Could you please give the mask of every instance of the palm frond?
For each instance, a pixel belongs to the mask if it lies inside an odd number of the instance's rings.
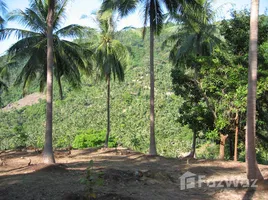
[[[120,17],[122,17],[126,16],[132,12],[136,9],[137,5],[140,1],[141,0],[104,0],[101,6],[101,7],[100,11],[103,12],[107,10],[119,11],[118,12]]]
[[[82,46],[72,42],[64,40],[59,40],[59,38],[58,38],[55,43],[55,57],[57,61],[56,63],[55,72],[57,74],[60,76],[64,76],[72,85],[72,86],[77,88],[80,87],[81,83],[80,76],[80,71],[86,73],[84,74],[90,75],[92,72],[92,63],[90,57],[91,59],[92,52],[88,49],[87,49]]]
[[[21,39],[33,36],[36,36],[40,34],[32,31],[19,29],[13,28],[7,28],[5,29],[0,30],[0,41],[6,39],[8,39],[13,33],[14,35],[18,40]]]
[[[43,22],[46,22],[46,18],[47,14],[48,11],[47,6],[44,5],[44,1],[40,0],[30,0],[30,9],[34,10]]]
[[[10,69],[14,68],[18,65],[17,64],[15,61],[11,60],[9,60],[7,59],[3,64],[1,68],[0,66],[0,78],[5,81],[8,82],[10,81]]]
[[[215,47],[223,42],[223,39],[220,35],[220,33],[216,25],[213,24],[214,14],[211,9],[210,4],[205,1],[200,4],[199,10],[188,6],[184,7],[183,13],[179,15],[173,15],[174,19],[176,19],[179,24],[177,32],[171,34],[171,36],[166,39],[162,45],[164,46],[174,43],[169,57],[173,64],[176,65],[181,61],[188,55],[199,55],[203,56],[210,55]]]
[[[25,95],[27,91],[27,89],[32,82],[38,75],[38,74],[42,74],[45,73],[41,70],[43,70],[42,64],[38,62],[40,62],[40,60],[45,61],[41,58],[44,58],[44,54],[45,52],[41,49],[35,49],[35,50],[26,62],[22,69],[22,70],[18,76],[15,81],[15,85],[20,85],[22,82],[23,86],[23,95]],[[44,61],[43,63],[45,63]]]
[[[142,37],[144,40],[146,33],[146,29],[148,21],[150,2],[151,1],[147,0],[144,5],[143,7],[144,11],[144,18],[143,22],[144,20],[143,24]]]
[[[183,39],[183,37],[180,37],[185,34],[185,31],[181,31],[177,29],[177,31],[173,31],[173,33],[164,40],[161,46],[162,50],[163,49],[169,45],[173,45],[176,41],[177,42],[181,43]]]
[[[0,16],[0,29],[3,29],[5,24],[5,20]]]
[[[23,11],[19,9],[13,11],[9,13],[8,17],[8,21],[15,21],[20,24],[24,26],[26,28],[30,28],[28,29],[33,30],[36,32],[46,33],[46,24],[39,16],[36,12],[28,8],[26,8],[25,11]]]
[[[45,48],[46,46],[46,38],[41,35],[35,35],[37,36],[27,37],[22,39],[17,42],[10,47],[7,51],[9,56],[13,56],[15,53],[18,57],[19,53],[20,53],[24,54],[21,56],[25,56],[25,55],[30,53],[36,48]]]
[[[154,3],[151,3],[151,8],[149,8],[153,10],[150,10],[150,17],[153,17],[153,24],[150,24],[150,26],[153,26],[154,33],[158,35],[160,34],[163,27],[164,15],[164,13],[163,12],[159,1],[150,1]]]
[[[0,0],[0,13],[4,15],[7,13],[7,8],[8,10],[7,4],[4,2],[6,1]]]
[[[8,49],[8,57],[23,66],[21,71],[16,79],[15,84],[18,85],[22,84],[24,94],[26,93],[29,86],[35,80],[39,81],[40,91],[43,91],[45,87],[47,74],[46,62],[47,52],[46,21],[48,9],[48,1],[44,0],[30,0],[30,8],[25,9],[25,11],[17,10],[12,12],[9,17],[10,20],[17,20],[26,27],[27,30],[7,28],[0,31],[0,41],[7,38],[14,34],[19,40]],[[59,81],[64,78],[74,87],[79,87],[81,84],[81,71],[86,72],[86,74],[90,74],[92,70],[92,63],[89,58],[90,58],[93,52],[84,46],[66,40],[62,40],[61,37],[77,37],[87,32],[84,27],[77,25],[70,25],[60,29],[60,25],[65,16],[66,7],[69,0],[57,0],[55,8],[55,17],[53,30],[54,34],[54,71],[56,79]]]
[[[66,10],[67,4],[68,4],[70,0],[59,0],[57,1],[56,2],[55,7],[55,11],[54,22],[53,26],[55,30],[58,30],[61,25],[62,25],[64,19],[65,21],[66,17],[66,14],[65,16]]]
[[[81,85],[80,73],[76,67],[72,67],[74,66],[73,60],[68,59],[68,57],[62,55],[62,52],[57,51],[54,53],[55,57],[55,65],[58,66],[54,68],[55,72],[55,75],[57,79],[61,79],[62,76],[66,78],[71,85],[75,88],[79,88]]]
[[[163,4],[165,5],[167,9],[170,13],[174,13],[177,12],[177,8],[178,9],[180,5],[184,3],[183,1],[173,0],[163,0]]]
[[[74,38],[77,37],[81,37],[87,29],[88,28],[79,25],[73,24],[71,25],[69,25],[63,28],[56,31],[55,34],[60,37],[70,37]]]

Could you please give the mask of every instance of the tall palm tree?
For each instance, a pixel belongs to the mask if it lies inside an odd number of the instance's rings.
[[[48,0],[48,4],[47,25],[47,84],[46,105],[46,125],[45,142],[43,154],[43,157],[44,163],[55,163],[52,144],[52,120],[53,116],[52,112],[53,110],[53,63],[54,65],[53,58],[54,60],[53,51],[53,26],[55,7],[55,0]]]
[[[79,87],[81,82],[80,77],[80,70],[90,73],[90,67],[88,59],[85,59],[85,54],[89,53],[84,47],[77,44],[60,38],[63,37],[74,37],[79,36],[85,28],[78,25],[70,25],[63,28],[59,28],[65,16],[66,7],[69,1],[70,0],[60,0],[56,1],[44,0],[32,0],[29,8],[26,8],[25,11],[20,10],[16,10],[10,13],[8,20],[15,20],[24,25],[26,29],[6,28],[0,31],[0,39],[8,38],[12,33],[20,40],[12,45],[7,52],[10,58],[23,66],[21,71],[17,78],[15,83],[18,84],[23,83],[23,91],[31,84],[33,80],[39,81],[41,91],[43,91],[47,82],[47,124],[45,142],[44,162],[49,163],[53,163],[54,161],[52,150],[52,117],[53,75],[54,73],[62,94],[61,82],[61,78],[65,78],[73,87]],[[50,48],[52,44],[54,48]]]
[[[257,79],[257,55],[258,43],[257,45],[258,39],[258,24],[259,4],[259,0],[251,0],[250,28],[249,52],[249,58],[248,81],[248,85],[247,108],[247,117],[246,140],[246,155],[247,177],[250,180],[255,179],[262,180],[263,177],[258,167],[256,157],[255,143],[256,129],[256,101]]]
[[[107,84],[107,130],[105,143],[105,147],[107,148],[109,139],[110,129],[110,86],[111,76],[113,76],[115,80],[116,78],[120,81],[124,81],[124,70],[127,66],[128,60],[128,52],[126,47],[119,41],[114,39],[115,30],[115,21],[114,14],[109,11],[97,15],[97,21],[99,26],[100,32],[98,44],[97,44],[95,49],[94,56],[96,63],[96,69],[100,72],[100,76],[106,80]]]
[[[174,13],[183,10],[185,3],[195,3],[195,0],[104,0],[102,4],[101,10],[106,10],[108,9],[117,10],[120,16],[122,17],[126,16],[137,8],[140,7],[144,8],[144,36],[145,34],[145,27],[149,21],[150,26],[150,142],[149,155],[157,155],[156,145],[155,138],[155,123],[154,100],[154,36],[160,34],[163,26],[164,13],[163,11],[165,6],[168,12]]]

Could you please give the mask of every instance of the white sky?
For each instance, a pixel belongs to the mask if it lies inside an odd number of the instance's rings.
[[[101,4],[102,0],[72,0],[68,6],[67,17],[66,21],[64,26],[71,24],[78,24],[95,28],[96,26],[93,20],[89,18],[81,19],[81,15],[85,14],[89,15],[93,11],[98,10]],[[219,14],[220,19],[229,16],[228,10],[233,7],[239,10],[245,8],[250,8],[250,0],[214,0],[214,8],[221,7]],[[126,26],[143,27],[143,18],[142,14],[138,11],[123,19],[119,21],[117,26],[119,30]],[[24,10],[29,5],[28,0],[4,0],[7,4],[10,11],[16,9],[20,9]],[[11,37],[7,40],[3,41],[0,41],[0,55],[4,53],[17,39]],[[268,9],[268,0],[260,0],[260,14],[264,13],[266,7]],[[22,28],[17,23],[13,22],[7,24],[7,27],[15,28]]]

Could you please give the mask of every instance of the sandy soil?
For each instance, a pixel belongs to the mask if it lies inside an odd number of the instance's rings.
[[[206,199],[234,200],[239,199],[245,200],[250,199],[263,200],[268,199],[268,185],[266,181],[257,184],[258,188],[248,187],[244,181],[246,178],[245,164],[231,161],[187,160],[159,157],[152,157],[126,149],[96,149],[72,150],[70,155],[67,151],[56,151],[55,154],[57,165],[47,165],[41,164],[42,158],[41,154],[32,150],[22,151],[18,152],[14,151],[8,151],[0,153],[0,200],[12,200],[16,199],[31,200],[65,200],[84,199],[85,191],[85,186],[81,182],[81,178],[86,178],[87,168],[91,159],[94,163],[92,173],[98,176],[98,180],[102,180],[102,185],[95,185],[93,189],[97,196],[97,199],[145,200]],[[190,184],[190,178],[185,184],[181,177],[185,172],[190,172],[197,175],[192,177],[196,180]],[[268,178],[268,166],[260,165],[260,168],[266,180]],[[202,182],[198,183],[198,175]],[[228,186],[229,182],[233,185]],[[234,186],[235,182],[239,185]]]

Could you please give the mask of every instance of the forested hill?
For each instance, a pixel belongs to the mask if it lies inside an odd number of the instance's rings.
[[[155,109],[156,117],[155,121],[157,150],[160,155],[176,157],[191,150],[193,136],[197,137],[196,150],[198,158],[218,158],[220,153],[223,159],[234,159],[235,138],[237,138],[238,160],[245,161],[245,136],[246,116],[247,82],[249,38],[249,10],[232,11],[232,19],[222,21],[212,25],[202,26],[195,29],[180,25],[175,28],[172,23],[165,26],[160,36],[155,37]],[[148,34],[142,40],[142,30],[129,28],[115,33],[115,38],[127,47],[131,55],[129,64],[125,71],[125,81],[120,83],[112,78],[111,85],[111,135],[110,146],[121,145],[139,151],[147,153],[149,148],[150,103],[149,44]],[[60,100],[58,84],[54,83],[53,142],[54,148],[65,148],[71,145],[75,148],[93,147],[103,145],[107,126],[107,88],[106,81],[97,79],[95,75],[89,77],[83,74],[81,90],[73,89],[67,82],[64,76],[62,78],[64,99]],[[37,104],[8,112],[0,111],[0,148],[5,149],[29,146],[42,148],[44,143],[45,121],[45,100]],[[267,163],[268,120],[268,107],[267,103],[268,85],[267,70],[268,56],[267,52],[268,46],[268,15],[261,15],[259,19],[259,27],[258,78],[256,134],[257,138],[257,158],[259,162]],[[1,95],[3,106],[16,101],[22,98],[22,87],[13,86],[14,81],[21,69],[20,67],[11,69],[9,92],[5,92]],[[77,39],[76,42],[94,44],[96,31],[89,29],[84,37]],[[175,35],[169,38],[176,40],[178,45],[173,48],[162,43],[175,31]],[[35,81],[28,90],[28,94],[38,91],[39,84]],[[169,62],[170,52],[173,57],[173,63]],[[178,31],[178,27],[183,27]]]
[[[140,29],[132,29],[119,32],[116,36],[123,44],[128,46],[131,52],[132,57],[129,65],[125,72],[125,81],[120,83],[116,80],[111,82],[111,135],[116,138],[119,144],[144,152],[148,152],[149,142],[149,46],[148,37],[142,39]],[[64,100],[59,100],[58,87],[56,83],[54,86],[54,123],[53,128],[54,146],[63,148],[68,146],[73,143],[74,139],[77,134],[85,133],[92,130],[101,131],[106,129],[106,98],[107,94],[105,81],[96,81],[94,76],[89,78],[84,76],[81,90],[73,90],[65,81],[63,86],[64,96]],[[191,145],[192,131],[186,126],[182,126],[177,121],[179,107],[183,101],[183,99],[173,94],[171,72],[172,66],[168,61],[169,49],[161,49],[162,42],[167,37],[167,30],[160,36],[156,38],[155,70],[156,128],[156,135],[159,154],[174,157],[190,150]],[[1,149],[22,146],[26,143],[27,146],[35,146],[41,148],[44,142],[45,122],[45,102],[43,101],[39,104],[8,112],[1,112],[0,133]],[[9,91],[2,96],[4,105],[16,101],[22,97],[22,89],[14,86],[10,86]],[[38,91],[38,86],[29,89],[29,92]],[[13,79],[16,73],[20,70],[14,70]]]

